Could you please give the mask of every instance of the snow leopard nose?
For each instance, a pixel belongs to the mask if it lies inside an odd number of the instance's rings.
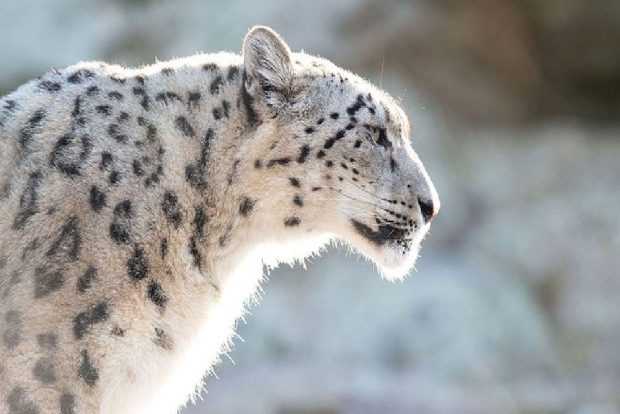
[[[437,214],[439,209],[438,203],[435,203],[431,198],[427,199],[418,196],[418,202],[422,216],[425,222],[426,223],[430,223]]]

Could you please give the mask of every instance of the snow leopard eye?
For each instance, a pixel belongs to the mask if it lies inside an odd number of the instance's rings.
[[[379,145],[387,149],[392,147],[392,142],[388,139],[386,129],[383,127],[367,124],[363,124],[362,135],[366,140],[370,142],[374,145]]]

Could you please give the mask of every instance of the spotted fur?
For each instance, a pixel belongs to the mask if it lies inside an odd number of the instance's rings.
[[[0,414],[174,412],[192,394],[229,340],[235,322],[261,278],[263,265],[304,258],[336,236],[372,259],[388,277],[402,277],[414,263],[419,245],[439,207],[436,192],[410,142],[407,117],[391,97],[367,82],[325,60],[294,52],[270,28],[256,27],[246,36],[241,55],[225,54],[199,55],[134,69],[94,62],[51,71],[0,100]]]

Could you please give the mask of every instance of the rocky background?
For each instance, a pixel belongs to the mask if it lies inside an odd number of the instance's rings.
[[[620,414],[620,140],[620,3],[616,0],[398,0],[228,1],[7,0],[0,2],[0,90],[2,94],[50,68],[90,59],[134,65],[205,51],[239,50],[242,36],[252,24],[272,24],[294,48],[321,55],[366,76],[398,97],[413,121],[413,143],[432,176],[442,199],[442,208],[414,274],[403,283],[390,284],[378,278],[371,265],[335,249],[303,269],[278,268],[270,275],[261,304],[253,307],[246,324],[240,324],[234,352],[218,366],[201,401],[187,407],[183,414],[213,413],[318,414],[425,413]]]

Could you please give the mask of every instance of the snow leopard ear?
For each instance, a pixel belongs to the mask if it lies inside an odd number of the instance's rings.
[[[281,37],[270,28],[263,26],[255,26],[249,31],[244,40],[242,51],[246,73],[246,87],[251,95],[263,94],[269,107],[278,107],[290,100],[292,94],[293,68],[291,52],[288,46]]]

